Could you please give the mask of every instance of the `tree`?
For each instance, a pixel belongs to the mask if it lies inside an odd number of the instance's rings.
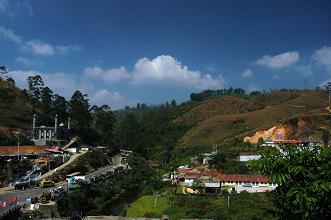
[[[41,118],[42,122],[49,125],[51,122],[52,121],[50,115],[51,117],[53,97],[53,92],[50,88],[46,86],[47,87],[43,87],[40,92],[41,104],[42,113]]]
[[[176,107],[177,106],[176,102],[177,101],[173,99],[171,102],[171,105],[172,107]]]
[[[41,92],[44,86],[44,83],[40,75],[36,75],[34,76],[30,76],[27,78],[28,86],[30,94],[32,94],[33,98],[37,99],[35,100],[40,100],[41,96]]]
[[[273,192],[275,196],[275,203],[278,209],[280,219],[329,219],[331,216],[331,165],[330,161],[331,155],[331,148],[312,148],[308,146],[288,146],[281,147],[282,152],[274,149],[264,152],[261,159],[255,163],[263,175],[270,177],[272,181],[278,183],[277,187]]]
[[[113,136],[115,120],[113,113],[108,105],[103,105],[99,107],[98,106],[94,106],[93,108],[95,120],[95,128],[99,134],[100,135],[102,144],[107,146],[111,145]]]
[[[67,103],[66,99],[64,97],[57,94],[54,95],[53,106],[53,112],[58,115],[58,119],[60,123],[64,123],[68,116]]]
[[[328,98],[330,103],[331,101],[331,82],[327,82],[324,87],[326,87],[324,88],[328,91],[329,97]]]
[[[0,78],[1,80],[3,75],[4,77],[7,72],[7,70],[5,66],[0,66]]]
[[[89,128],[92,117],[89,111],[89,101],[86,94],[83,94],[79,91],[75,91],[71,98],[70,103],[69,101],[70,113],[71,121],[73,129],[76,130],[76,133],[83,129],[85,129]]]
[[[141,153],[143,149],[139,149],[139,145],[141,140],[141,128],[135,116],[131,113],[126,116],[126,117],[123,121],[120,126],[119,132],[120,142],[121,146],[126,149],[135,151]]]
[[[14,86],[15,86],[15,82],[13,78],[9,77],[8,76],[7,80],[6,80],[9,85]]]

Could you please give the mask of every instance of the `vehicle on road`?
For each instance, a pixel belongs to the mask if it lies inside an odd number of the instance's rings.
[[[55,186],[55,183],[53,181],[49,180],[42,180],[40,184],[41,189],[42,188],[46,188]]]
[[[31,181],[17,182],[15,183],[14,188],[16,190],[23,190],[29,188],[35,187],[38,186],[38,182],[37,182],[33,180],[29,180]]]

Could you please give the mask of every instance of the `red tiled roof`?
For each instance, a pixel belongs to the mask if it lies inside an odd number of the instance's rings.
[[[222,174],[218,176],[221,181],[225,181],[242,182],[269,182],[270,180],[269,178],[259,175],[250,175],[232,174]]]
[[[25,154],[39,153],[43,153],[47,152],[44,150],[48,148],[47,146],[20,146],[19,149],[20,154],[24,155]],[[14,155],[18,153],[18,147],[16,146],[0,146],[0,155]]]
[[[200,177],[200,173],[186,173],[188,174],[184,174],[183,177],[185,178],[194,179],[198,179]]]
[[[225,181],[242,182],[269,182],[270,180],[270,179],[261,175],[252,175],[234,174],[225,174],[218,171],[212,170],[214,171],[204,171],[202,174],[202,176],[210,176],[220,180],[221,181]]]

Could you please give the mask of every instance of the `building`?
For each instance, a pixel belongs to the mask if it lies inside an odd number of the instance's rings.
[[[22,145],[24,146],[0,146],[0,157],[3,158],[8,159],[12,158],[19,157],[35,158],[40,155],[48,154],[49,153],[45,150],[49,147],[45,146],[26,146]]]
[[[70,129],[70,117],[68,120],[68,125],[67,129],[65,128],[63,123],[60,123],[59,127],[58,125],[58,119],[57,115],[55,116],[54,127],[44,126],[36,126],[36,116],[34,113],[33,117],[32,132],[32,141],[34,141],[35,145],[45,145],[50,141],[63,141],[68,138],[68,134]]]
[[[175,178],[183,189],[183,193],[199,194],[200,193],[218,193],[222,190],[227,190],[230,192],[236,192],[247,191],[252,193],[255,192],[261,192],[270,191],[274,190],[277,186],[277,184],[272,182],[269,178],[259,175],[228,174],[222,173],[218,171],[200,171],[196,169],[185,167],[179,167],[175,173],[177,174],[171,177]]]

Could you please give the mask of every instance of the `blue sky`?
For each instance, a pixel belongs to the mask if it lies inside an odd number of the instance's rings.
[[[273,88],[303,88],[305,78],[310,88],[315,88],[331,78],[331,1],[270,1],[238,0],[225,1],[199,0],[159,0],[77,1],[60,0],[54,1],[0,0],[0,64],[5,65],[20,87],[26,86],[25,80],[28,75],[40,74],[52,90],[69,98],[74,90],[78,89],[88,94],[92,104],[109,104],[115,109],[141,102],[155,104],[174,99],[179,102],[188,100],[190,93],[207,89],[234,87],[241,87],[249,91]]]

